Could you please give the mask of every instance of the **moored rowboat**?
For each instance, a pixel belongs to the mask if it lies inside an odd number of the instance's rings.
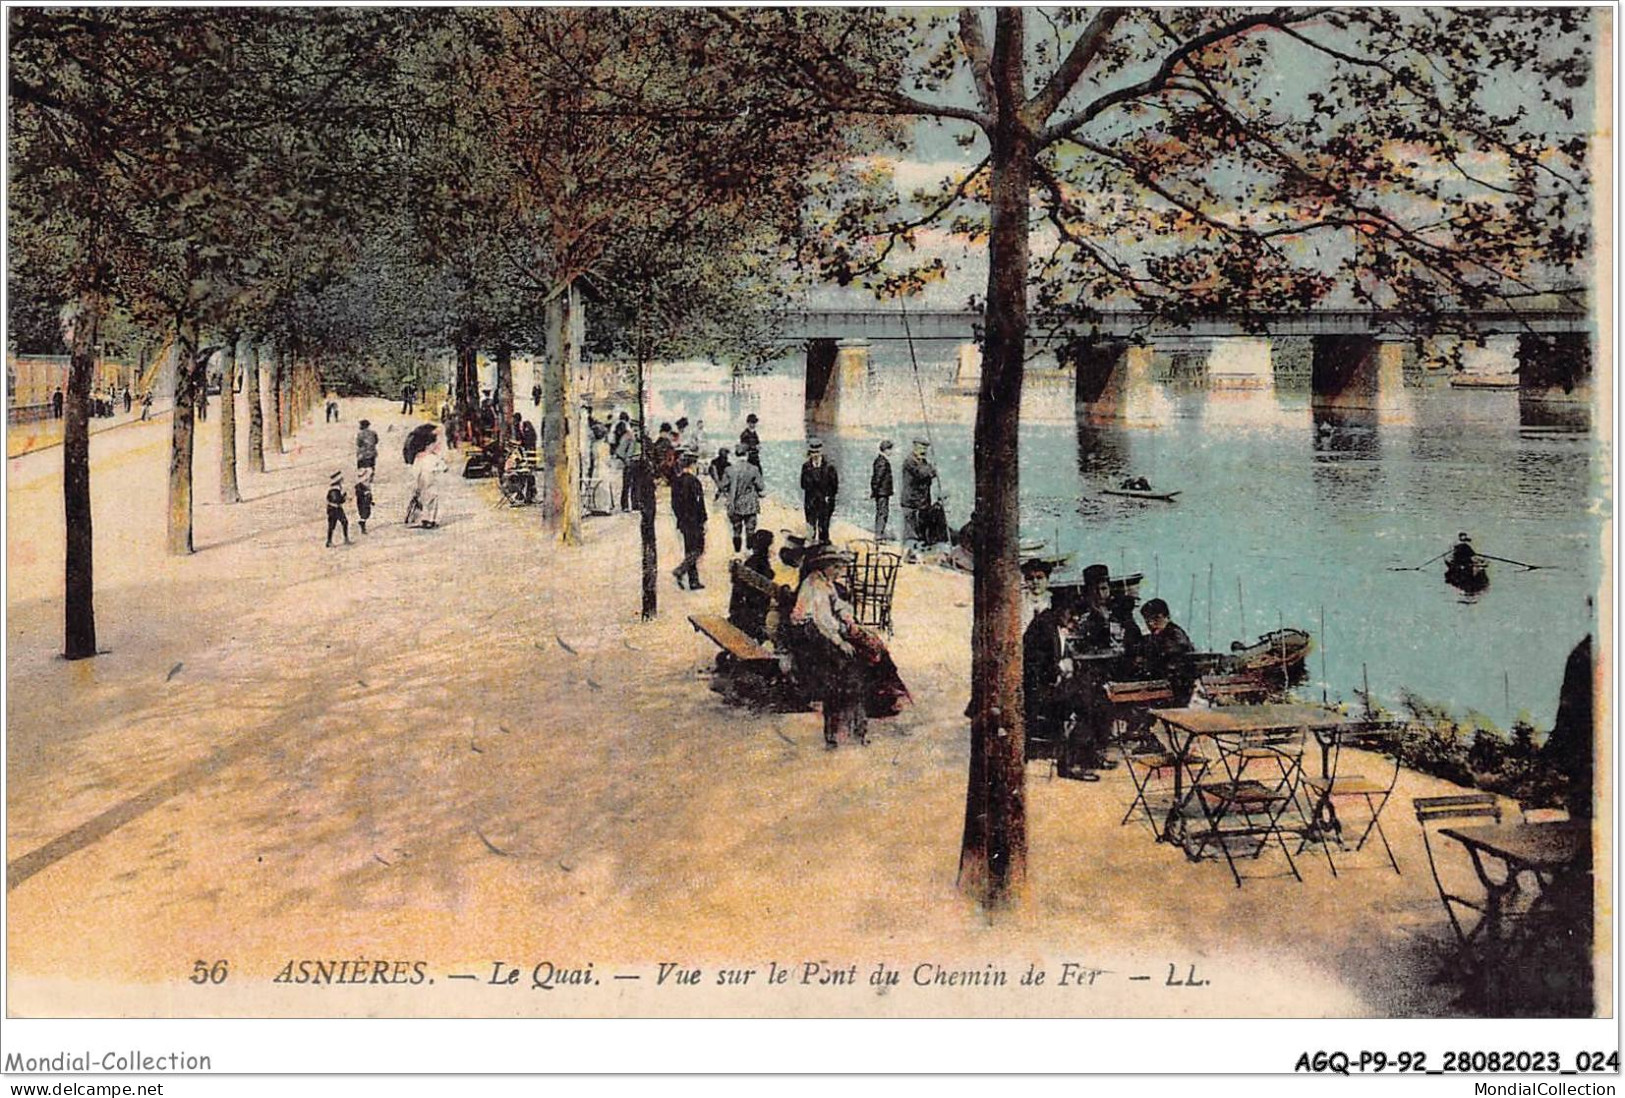
[[[1168,492],[1145,491],[1122,489],[1105,488],[1101,490],[1102,494],[1136,499],[1172,502],[1181,494],[1180,490]]]

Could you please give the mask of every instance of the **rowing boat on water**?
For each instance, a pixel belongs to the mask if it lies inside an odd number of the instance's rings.
[[[1445,575],[1446,583],[1468,594],[1482,592],[1489,584],[1487,564],[1482,558],[1474,557],[1469,561],[1458,563],[1454,561],[1447,562]]]
[[[1136,499],[1172,502],[1181,494],[1180,490],[1168,492],[1145,491],[1122,489],[1105,488],[1101,490],[1102,494]]]

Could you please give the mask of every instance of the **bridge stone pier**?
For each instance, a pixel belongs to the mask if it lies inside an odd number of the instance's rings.
[[[1548,334],[1523,334],[1518,337],[1516,351],[1520,398],[1561,402],[1589,403],[1592,397],[1593,351],[1591,336],[1587,331]]]
[[[1370,335],[1339,334],[1313,336],[1311,368],[1311,403],[1316,409],[1376,411],[1386,418],[1400,418],[1409,411],[1409,399],[1404,390],[1405,345],[1380,340]]]
[[[843,394],[862,391],[867,381],[870,357],[870,343],[863,339],[837,340],[832,337],[815,337],[807,342],[807,361],[805,391],[805,416],[811,425],[832,426],[841,421]]]
[[[1077,344],[1062,356],[1062,361],[1071,363],[1075,370],[1075,398],[1092,416],[1128,422],[1156,423],[1167,419],[1168,401],[1154,377],[1154,347],[1125,340],[1106,339]]]

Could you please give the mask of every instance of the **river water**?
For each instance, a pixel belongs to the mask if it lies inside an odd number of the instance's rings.
[[[1223,650],[1284,624],[1309,630],[1317,639],[1303,693],[1350,701],[1366,676],[1377,699],[1393,703],[1404,688],[1463,713],[1475,709],[1503,728],[1524,712],[1542,729],[1551,726],[1566,656],[1596,620],[1586,600],[1598,591],[1609,502],[1606,453],[1584,408],[1522,403],[1517,393],[1409,384],[1384,414],[1316,412],[1306,389],[1206,390],[1159,382],[1141,395],[1128,421],[1078,415],[1070,377],[1045,375],[1039,360],[1024,392],[1021,455],[1023,536],[1060,544],[1075,571],[1093,560],[1146,575],[1141,597],[1162,597],[1199,647]],[[916,370],[905,345],[876,344],[863,384],[845,392],[837,426],[813,427],[842,477],[837,515],[870,526],[869,473],[880,438],[893,438],[896,474],[913,437],[930,436],[952,526],[965,521],[971,505],[974,396],[955,389],[948,344],[920,345]],[[700,363],[662,364],[648,375],[653,419],[704,421],[710,456],[736,439],[748,412],[759,415],[768,493],[799,507],[798,474],[809,429],[803,418],[804,364],[787,358],[768,373],[732,380],[722,368]],[[1489,590],[1470,599],[1444,584],[1441,564],[1401,573],[1450,547],[1459,531],[1470,531],[1480,552],[1547,567],[1532,572],[1492,562]],[[1098,493],[1133,474],[1181,495],[1175,503],[1127,501]]]

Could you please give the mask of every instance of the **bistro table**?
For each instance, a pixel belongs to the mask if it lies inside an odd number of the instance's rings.
[[[1362,721],[1329,709],[1301,704],[1262,704],[1199,708],[1153,709],[1148,713],[1167,730],[1170,752],[1178,760],[1188,759],[1195,740],[1201,736],[1215,739],[1307,729],[1315,734],[1322,747],[1322,767],[1326,768],[1329,745],[1342,729],[1364,725]],[[1182,761],[1173,768],[1173,798],[1160,841],[1180,841],[1175,832],[1179,829],[1190,793],[1185,787],[1186,767]],[[1190,775],[1192,789],[1207,769],[1205,764],[1198,773]]]
[[[1528,873],[1543,895],[1559,877],[1590,868],[1583,863],[1590,849],[1591,820],[1567,820],[1550,822],[1501,824],[1442,829],[1439,833],[1461,843],[1470,853],[1475,871],[1486,890],[1485,919],[1488,933],[1494,938],[1504,932],[1508,901],[1523,891],[1519,880]],[[1497,882],[1484,862],[1487,857],[1500,862],[1504,870],[1504,878]]]

